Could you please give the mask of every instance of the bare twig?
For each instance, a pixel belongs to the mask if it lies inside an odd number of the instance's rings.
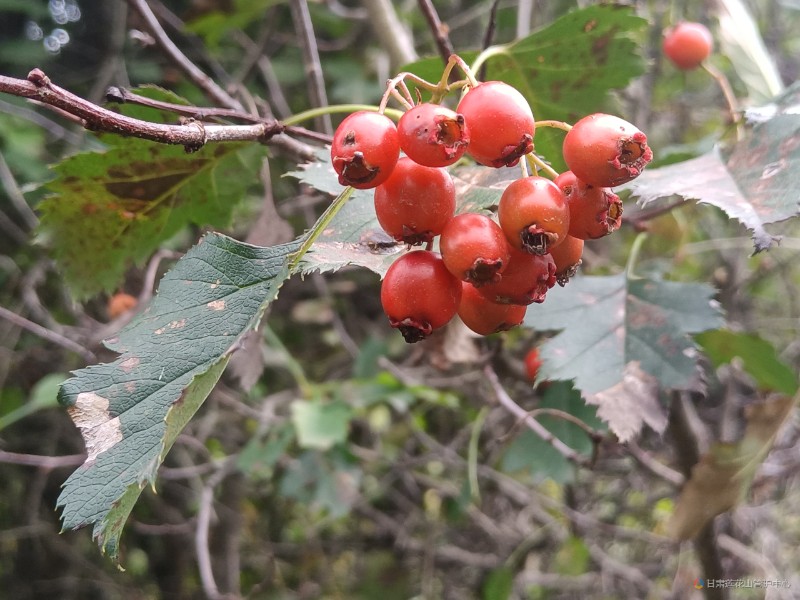
[[[678,472],[655,459],[638,445],[633,439],[626,444],[631,456],[640,464],[653,474],[676,486],[682,486],[686,479]]]
[[[57,456],[45,456],[8,452],[0,450],[0,463],[21,465],[34,467],[47,470],[64,467],[73,467],[82,464],[86,458],[86,454],[80,454]]]
[[[292,16],[301,44],[305,71],[310,98],[313,106],[318,107],[327,106],[328,102],[323,73],[311,17],[306,0],[291,0],[290,6]],[[329,114],[325,114],[315,119],[316,128],[328,134],[333,134],[332,122]]]
[[[96,356],[90,351],[74,341],[62,335],[29,320],[9,310],[4,307],[0,306],[0,318],[3,318],[51,343],[58,345],[79,355],[86,361],[91,363],[96,361]]]
[[[589,458],[575,451],[555,436],[511,398],[501,384],[497,375],[491,367],[487,366],[484,370],[484,374],[492,387],[497,399],[500,404],[519,419],[538,436],[566,459],[582,467],[590,467],[591,463]]]
[[[38,225],[38,219],[34,212],[27,203],[1,151],[0,153],[0,180],[8,198],[18,213],[24,220],[28,228],[33,229]]]
[[[195,545],[201,582],[205,595],[211,600],[217,600],[223,598],[216,583],[212,568],[209,544],[209,529],[213,510],[214,490],[230,473],[235,461],[235,457],[229,457],[214,474],[210,476],[200,495],[197,519],[197,528],[195,534]]]
[[[431,30],[435,40],[437,48],[442,59],[446,65],[450,57],[454,52],[454,48],[449,36],[447,26],[442,23],[437,11],[431,0],[418,0],[418,4]]]
[[[126,103],[149,107],[173,113],[197,120],[205,121],[211,119],[231,119],[240,120],[252,123],[257,123],[263,121],[261,117],[245,112],[232,109],[212,107],[200,107],[191,105],[170,103],[149,98],[136,94],[125,88],[117,86],[112,86],[107,89],[105,97],[108,102]]]
[[[390,57],[391,66],[394,71],[406,64],[414,61],[417,57],[411,37],[401,22],[391,0],[365,0],[364,4],[369,16],[369,22],[375,31],[376,36],[384,45]]]
[[[128,0],[129,5],[141,16],[160,48],[190,79],[197,86],[213,100],[223,106],[241,111],[243,108],[240,102],[231,96],[185,56],[182,52],[167,35],[145,0]]]
[[[0,91],[22,97],[38,100],[46,105],[54,107],[80,120],[85,129],[114,133],[146,139],[160,143],[182,145],[189,151],[197,150],[208,142],[256,141],[264,143],[283,131],[283,125],[274,120],[264,120],[258,123],[245,125],[208,125],[195,121],[180,125],[160,124],[131,118],[100,107],[53,84],[47,76],[39,69],[34,69],[29,74],[27,80],[16,79],[0,75]]]
[[[482,49],[484,50],[491,46],[493,42],[496,29],[496,16],[500,0],[494,0],[491,6],[489,14],[489,19],[482,43]],[[486,62],[480,68],[476,75],[479,80],[485,79],[486,75]]]

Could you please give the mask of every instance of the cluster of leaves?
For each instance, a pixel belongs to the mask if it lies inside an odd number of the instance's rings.
[[[383,235],[373,214],[371,194],[355,190],[337,213],[294,242],[269,248],[257,248],[215,233],[205,235],[161,282],[157,296],[149,308],[108,345],[121,356],[112,363],[83,368],[64,384],[59,397],[86,439],[87,461],[68,479],[59,500],[65,529],[94,524],[94,534],[104,551],[117,558],[121,530],[141,490],[155,480],[157,470],[181,430],[206,398],[246,333],[255,330],[285,280],[293,275],[358,266],[382,275],[401,248]],[[636,275],[635,265],[616,274],[578,278],[563,289],[552,290],[555,300],[529,311],[525,326],[554,333],[544,345],[541,378],[563,382],[549,391],[542,406],[557,406],[596,428],[606,425],[623,442],[634,438],[645,425],[660,433],[667,426],[666,410],[658,401],[660,390],[695,390],[699,385],[698,348],[691,335],[724,326],[710,285],[670,281],[663,275]],[[261,147],[209,146],[194,154],[130,139],[104,137],[105,151],[71,157],[56,168],[57,178],[47,186],[55,195],[43,203],[43,237],[49,240],[72,288],[80,298],[116,286],[129,262],[139,262],[189,224],[223,226],[230,218],[232,207],[256,178]],[[749,113],[751,128],[743,141],[692,160],[647,172],[628,188],[643,209],[655,208],[678,197],[715,205],[753,231],[756,251],[768,248],[773,239],[764,226],[797,215],[797,202],[791,191],[791,173],[799,166],[797,88],[790,89],[769,107]],[[624,86],[645,70],[635,44],[646,23],[625,7],[595,6],[572,13],[525,39],[497,48],[487,64],[487,79],[505,80],[523,91],[538,117],[568,120],[597,109],[597,97]],[[702,466],[733,489],[714,511],[725,511],[739,497],[792,403],[783,400],[763,428],[753,425],[733,452],[714,451]],[[292,423],[299,446],[311,450],[329,450],[346,439],[354,406],[310,389],[306,397],[292,404]],[[454,170],[462,211],[491,210],[516,172],[476,170],[460,166]],[[290,497],[319,502],[335,512],[335,484],[311,452],[300,456],[296,478],[287,478],[284,491]],[[760,363],[749,353],[749,372],[769,390],[792,396],[797,387],[775,360]],[[323,151],[318,160],[291,174],[299,181],[333,197],[341,192]],[[275,459],[292,438],[254,439],[239,459],[244,470]],[[705,494],[698,484],[687,487],[677,518],[679,537],[686,537],[704,523],[692,510],[694,494]],[[542,441],[528,433],[518,437],[505,456],[505,467],[512,471],[525,465],[525,456],[542,449]],[[567,423],[543,420],[558,437],[586,454],[591,450],[583,432]],[[536,465],[560,481],[569,477],[566,461],[544,451]],[[721,343],[729,349],[743,338],[716,331],[700,340],[708,354]],[[557,138],[537,135],[537,151],[558,165]],[[441,69],[438,59],[411,64],[407,69],[427,78]],[[349,463],[332,455],[339,471],[348,473]],[[319,235],[306,253],[297,253],[307,239]],[[735,355],[717,353],[717,362],[730,362]],[[701,481],[709,472],[697,472],[692,481]],[[738,464],[748,462],[745,476]],[[312,489],[304,477],[318,482]],[[779,370],[774,381],[766,374]]]

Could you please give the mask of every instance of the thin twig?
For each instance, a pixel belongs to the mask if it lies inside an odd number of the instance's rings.
[[[307,2],[306,0],[291,0],[290,7],[293,20],[300,40],[309,94],[313,107],[326,107],[328,103],[323,72],[321,65],[316,39]],[[323,114],[315,120],[316,128],[328,134],[334,133],[330,114]]]
[[[419,7],[425,17],[431,31],[434,37],[438,51],[446,65],[450,57],[454,52],[454,47],[449,37],[447,27],[442,23],[437,11],[431,0],[418,0]]]
[[[128,0],[128,4],[141,16],[158,45],[171,60],[188,76],[190,80],[213,100],[221,105],[232,109],[243,110],[241,103],[231,96],[191,61],[182,52],[167,35],[145,0]]]
[[[208,142],[256,141],[264,143],[283,131],[283,125],[276,120],[264,120],[258,123],[245,125],[207,125],[197,121],[193,121],[180,125],[154,123],[128,117],[106,109],[77,96],[57,86],[39,69],[34,69],[29,73],[27,81],[0,75],[0,91],[22,97],[37,100],[45,104],[56,108],[78,119],[86,129],[136,137],[166,144],[182,145],[189,151],[197,150]]]
[[[482,43],[482,50],[485,50],[493,44],[496,27],[496,20],[497,12],[500,0],[494,0],[490,9],[489,15],[489,19]],[[486,75],[486,65],[483,64],[476,75],[479,80],[484,80]]]
[[[90,351],[72,340],[27,319],[9,310],[4,307],[0,306],[0,318],[3,318],[51,343],[58,345],[79,355],[87,362],[92,363],[97,360],[95,355]]]
[[[7,452],[0,449],[0,463],[8,464],[12,464],[35,467],[47,470],[64,467],[73,467],[82,464],[86,458],[86,454],[80,454],[57,456],[46,456]]]
[[[29,229],[34,229],[38,224],[38,218],[34,212],[27,203],[4,157],[2,152],[0,152],[0,180],[8,198]]]
[[[381,41],[389,55],[392,70],[396,70],[404,65],[414,61],[417,57],[411,37],[401,22],[391,0],[370,0],[364,3],[369,17],[368,21],[375,31],[376,38]]]
[[[203,121],[216,118],[241,120],[252,123],[257,123],[263,121],[261,117],[248,113],[232,109],[212,107],[200,107],[191,105],[170,103],[149,98],[137,94],[123,87],[113,86],[107,89],[105,96],[107,101],[121,104],[126,103],[149,107]]]
[[[491,367],[487,366],[484,370],[484,374],[492,387],[497,399],[500,404],[520,420],[532,431],[566,459],[582,467],[590,467],[591,463],[589,458],[575,451],[555,436],[511,398],[501,384],[497,375]]]
[[[682,486],[686,479],[679,472],[656,460],[645,451],[633,440],[627,443],[628,450],[633,458],[650,472],[675,486]]]
[[[220,593],[213,572],[210,553],[209,538],[209,529],[213,510],[214,490],[230,473],[231,469],[235,463],[235,457],[229,457],[216,473],[210,476],[200,495],[197,519],[197,528],[195,532],[195,546],[201,583],[205,594],[210,600],[216,600],[224,597]]]

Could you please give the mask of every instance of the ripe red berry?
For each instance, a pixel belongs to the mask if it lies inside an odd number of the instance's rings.
[[[447,170],[422,166],[407,157],[401,157],[395,166],[389,178],[375,189],[374,196],[375,213],[381,226],[386,232],[397,240],[412,245],[430,242],[435,236],[440,234],[455,212],[455,186]]]
[[[621,224],[623,208],[621,199],[609,189],[590,185],[580,180],[570,171],[566,171],[555,178],[555,183],[561,190],[566,200],[570,215],[569,229],[568,234],[582,240],[601,238],[617,230]]]
[[[463,116],[444,106],[428,103],[423,103],[415,106],[403,114],[398,123],[399,145],[409,158],[422,165],[430,167],[445,167],[453,164],[465,153],[470,140],[470,134]]]
[[[509,243],[516,248],[534,254],[546,254],[550,248],[557,246],[567,234],[569,227],[569,210],[561,190],[550,180],[537,176],[531,176],[515,180],[504,191],[498,204],[498,217],[500,225]]]
[[[388,269],[381,286],[381,303],[392,327],[400,330],[406,342],[412,343],[424,339],[434,330],[443,326],[456,314],[461,297],[461,282],[447,270],[439,254],[431,251],[418,250],[401,256]]]
[[[654,157],[647,143],[646,135],[629,122],[612,115],[597,113],[585,117],[578,121],[566,135],[563,144],[563,157],[568,167],[578,179],[598,187],[611,187],[623,184],[639,176],[644,168]]]
[[[503,304],[514,304],[525,305],[544,302],[548,290],[556,284],[555,269],[555,264],[552,257],[548,254],[542,255],[535,255],[512,248],[509,262],[499,282],[490,283],[478,288],[479,293],[492,302]]]
[[[663,52],[677,68],[684,70],[696,69],[710,54],[713,48],[713,36],[707,27],[699,23],[693,22],[682,22],[669,29],[665,33],[663,41]]]
[[[345,118],[335,132],[331,148],[331,156],[332,164],[341,185],[348,185],[358,189],[367,189],[374,188],[389,177],[398,159],[400,150],[398,133],[395,124],[385,115],[367,111],[360,111],[352,114]]]
[[[524,363],[527,378],[531,383],[535,382],[539,370],[542,364],[542,362],[538,348],[532,348],[525,354]]]
[[[510,249],[500,226],[487,216],[476,213],[462,213],[452,218],[447,224],[442,232],[439,242],[440,251],[446,267],[457,277],[477,287],[489,283],[499,281],[502,273],[507,266],[510,256]]]
[[[463,115],[470,130],[470,144],[466,152],[480,163],[487,166],[498,168],[517,164],[522,156],[532,151],[535,128],[535,122],[531,109],[523,95],[510,85],[497,81],[491,81],[478,84],[466,93],[456,109]]]
[[[555,266],[555,274],[557,283],[563,287],[576,274],[577,270],[581,264],[584,245],[584,240],[571,236],[567,236],[563,242],[551,250],[550,254],[554,260]]]
[[[499,304],[489,301],[470,283],[462,282],[462,295],[457,314],[468,328],[481,335],[485,335],[508,330],[521,324],[527,310],[527,305]]]

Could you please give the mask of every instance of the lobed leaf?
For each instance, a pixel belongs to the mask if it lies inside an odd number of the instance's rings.
[[[163,278],[153,304],[106,345],[121,355],[114,363],[95,365],[80,370],[64,383],[58,396],[84,437],[88,455],[86,461],[68,478],[59,497],[64,529],[94,525],[93,535],[103,550],[116,560],[120,534],[134,503],[147,483],[153,484],[158,468],[175,439],[211,391],[243,335],[256,327],[268,303],[275,298],[281,285],[289,274],[287,257],[299,247],[296,242],[270,248],[257,248],[217,234],[208,234]]]
[[[752,110],[748,115],[752,124],[745,138],[726,150],[719,148],[696,158],[657,169],[646,170],[641,176],[627,185],[643,207],[676,195],[686,200],[695,200],[718,207],[752,231],[755,253],[768,249],[775,240],[764,226],[796,216],[800,211],[800,195],[797,191],[800,171],[800,84],[796,84],[768,106]]]
[[[683,283],[643,278],[631,278],[624,274],[605,277],[577,277],[565,287],[551,289],[545,303],[529,307],[524,324],[538,330],[561,330],[558,334],[543,344],[541,351],[543,363],[538,375],[541,379],[572,380],[588,401],[598,406],[598,414],[623,441],[635,436],[645,422],[657,430],[663,430],[667,422],[658,403],[645,401],[658,388],[689,389],[697,385],[698,353],[689,334],[719,327],[721,323],[719,309],[712,300],[714,290],[705,284]]]

